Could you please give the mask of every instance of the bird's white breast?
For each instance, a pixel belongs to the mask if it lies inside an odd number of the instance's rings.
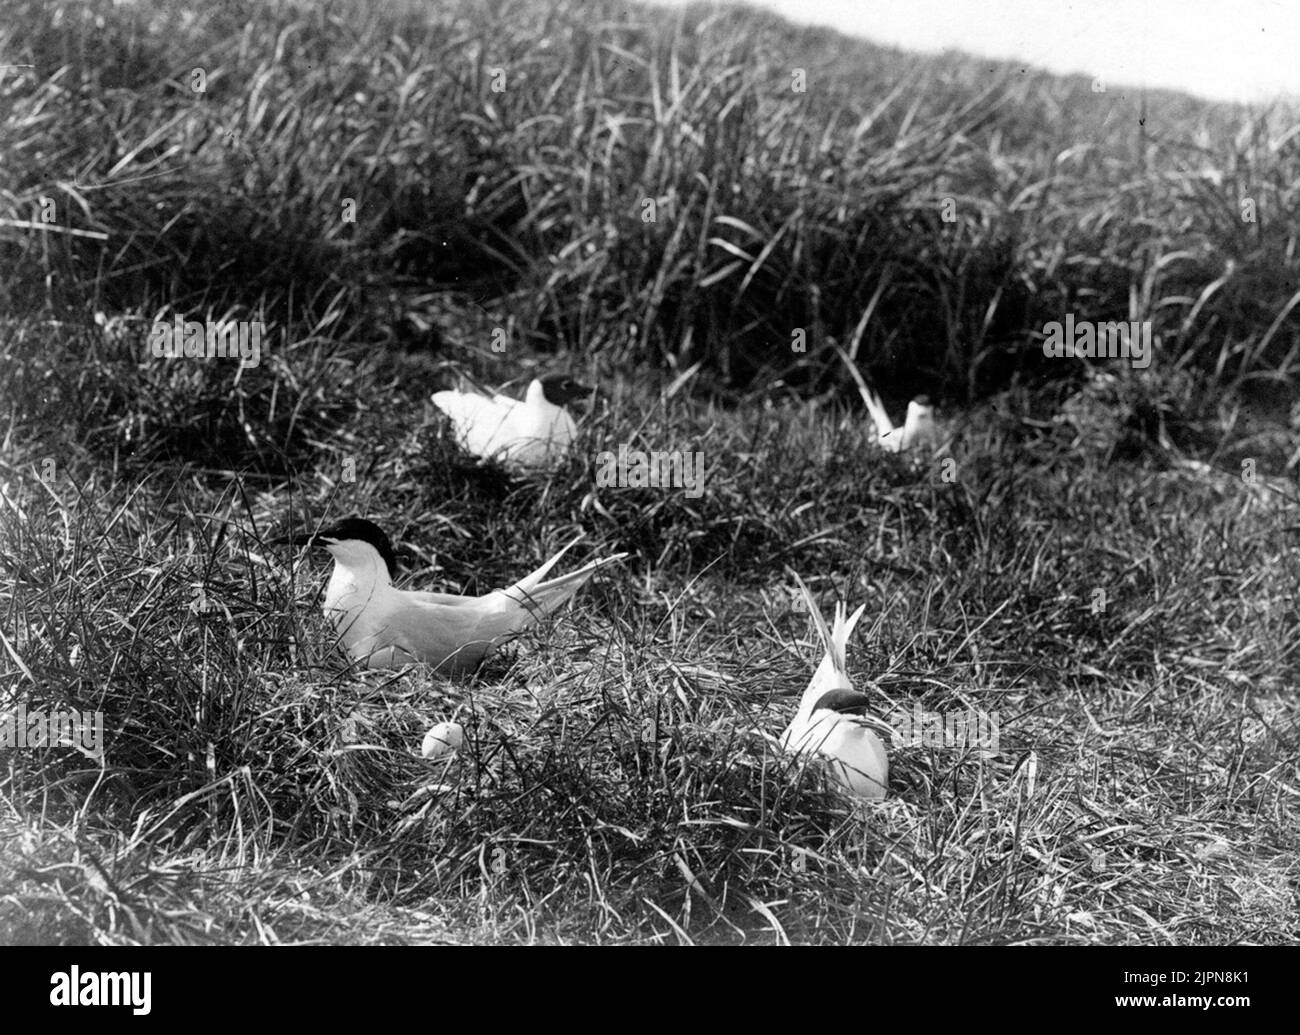
[[[885,747],[875,733],[858,723],[850,716],[824,709],[815,713],[810,721],[795,720],[782,737],[782,746],[799,754],[818,754],[826,758],[833,776],[856,796],[867,798],[882,798],[886,796],[888,781],[888,761]]]
[[[336,565],[327,586],[323,609],[333,623],[345,648],[355,658],[365,658],[374,647],[387,621],[390,608],[385,589],[392,593],[392,587],[383,586],[374,578],[341,565]]]

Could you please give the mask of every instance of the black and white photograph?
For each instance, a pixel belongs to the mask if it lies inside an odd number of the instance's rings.
[[[1053,968],[1058,950],[1179,952],[1157,967],[1122,967],[1091,990],[1110,1016],[1150,1006],[1251,1015],[1264,973],[1197,963],[1241,946],[1263,961],[1300,938],[1300,8],[1283,0],[754,0],[0,0],[0,946],[43,967],[21,993],[44,1009],[164,1016],[186,992],[139,962],[196,947],[328,947],[371,974],[378,947],[852,947],[893,968],[901,947],[1022,947],[1015,966]],[[221,965],[258,972],[266,956],[234,950]],[[936,982],[966,956],[927,956]]]

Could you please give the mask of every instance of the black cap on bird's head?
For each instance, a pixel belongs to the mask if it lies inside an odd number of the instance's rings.
[[[912,403],[913,402],[920,406],[929,407],[933,405],[931,396],[924,394],[913,397]]]
[[[552,373],[539,379],[545,399],[553,405],[562,406],[570,401],[590,394],[595,390],[588,386],[582,385],[565,374],[559,373]]]
[[[370,545],[380,554],[388,569],[390,577],[397,577],[397,561],[395,551],[389,538],[379,526],[369,520],[357,517],[350,517],[333,525],[320,529],[314,534],[298,534],[279,541],[301,546],[326,546],[349,540],[361,541]]]
[[[848,713],[865,708],[871,703],[871,698],[866,694],[847,688],[839,688],[827,692],[812,706],[811,713],[824,709],[842,713]]]

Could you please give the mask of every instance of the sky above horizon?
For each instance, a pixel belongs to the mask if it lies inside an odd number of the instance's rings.
[[[744,0],[777,12],[792,21],[820,25],[910,51],[935,52],[951,48],[986,57],[1022,61],[1056,72],[1100,77],[1106,85],[1170,88],[1217,100],[1264,102],[1285,94],[1300,99],[1300,0],[987,0]],[[688,0],[649,0],[676,7]]]

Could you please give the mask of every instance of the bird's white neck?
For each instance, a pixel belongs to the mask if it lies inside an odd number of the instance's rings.
[[[392,581],[387,566],[377,551],[370,550],[342,559],[336,557],[331,577],[327,586],[324,605],[327,610],[350,610],[355,607],[362,606],[376,595],[381,595],[392,587]]]
[[[904,427],[904,436],[910,439],[923,432],[928,430],[932,422],[931,410],[912,401],[908,407]]]

